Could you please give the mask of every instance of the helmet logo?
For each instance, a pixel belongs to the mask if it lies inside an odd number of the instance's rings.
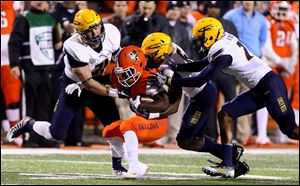
[[[135,53],[138,51],[134,50],[128,54],[131,59],[135,61],[138,61],[139,59],[138,55]]]

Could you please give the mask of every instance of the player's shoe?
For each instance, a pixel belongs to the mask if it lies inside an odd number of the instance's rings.
[[[244,161],[242,162],[240,161],[239,160],[235,166],[235,171],[234,178],[236,178],[242,175],[246,175],[250,170],[249,165]]]
[[[235,172],[234,167],[229,167],[222,164],[219,164],[215,166],[210,166],[202,167],[203,172],[211,176],[220,176],[228,178],[234,178]]]
[[[147,165],[143,163],[139,162],[140,163],[136,166],[130,167],[128,171],[121,177],[124,179],[139,179],[143,177],[147,172],[149,169],[148,165]]]
[[[249,171],[249,167],[247,163],[246,162],[242,162],[241,163],[240,158],[243,154],[244,150],[242,146],[235,144],[233,144],[233,154],[232,161],[235,168],[234,169],[234,174],[233,178],[236,178],[242,175],[244,175],[248,173]],[[211,176],[219,176],[228,177],[228,176],[218,172],[219,171],[211,171],[211,168],[205,167],[201,169],[207,174]],[[216,165],[214,166],[210,166],[215,168],[218,167],[225,167],[220,163],[214,162],[210,160],[207,160],[210,162]],[[230,172],[230,177],[232,178],[231,174]]]
[[[24,118],[9,130],[6,137],[7,139],[7,141],[11,142],[15,140],[16,138],[22,134],[26,133],[27,132],[31,131],[30,126],[28,126],[36,121],[34,120],[33,119],[29,117],[26,117]]]
[[[235,164],[236,166],[237,162],[239,162],[241,156],[243,155],[244,149],[243,147],[239,145],[234,143],[233,146],[233,153],[232,162],[234,166]]]
[[[112,174],[113,176],[117,176],[117,177],[121,176],[121,177],[127,173],[127,169],[123,168],[125,167],[119,167],[121,168],[115,169],[112,170]]]

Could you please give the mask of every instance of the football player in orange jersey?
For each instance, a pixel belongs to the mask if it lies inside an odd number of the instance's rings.
[[[127,173],[123,175],[123,178],[140,178],[145,175],[148,168],[148,166],[138,161],[138,143],[145,143],[154,141],[161,138],[166,134],[168,126],[167,114],[160,114],[169,108],[168,92],[163,87],[159,88],[155,86],[150,86],[148,83],[148,78],[154,75],[150,72],[158,72],[155,70],[149,70],[145,69],[147,60],[141,49],[136,46],[128,46],[121,50],[117,57],[117,64],[112,74],[111,79],[114,86],[119,89],[127,88],[129,92],[130,103],[130,107],[137,115],[126,120],[121,120],[114,122],[104,128],[102,136],[108,138],[118,136],[124,139],[124,140],[128,155],[129,168]]]
[[[263,49],[263,58],[273,70],[281,76],[285,83],[287,87],[290,96],[291,98],[292,91],[295,90],[295,85],[299,79],[296,77],[296,71],[295,71],[298,60],[298,43],[295,32],[294,21],[290,19],[291,7],[289,3],[285,1],[274,1],[270,3],[270,14],[267,18],[269,29],[267,40],[265,45]],[[258,128],[258,136],[256,140],[257,144],[264,144],[270,142],[266,134],[267,134],[268,113],[265,107],[257,112]],[[294,109],[297,123],[299,119],[297,119],[299,114],[298,110],[298,104],[292,104]],[[291,100],[298,103],[298,99]],[[281,135],[281,139],[285,139],[283,135]],[[286,141],[284,140],[280,140],[281,142]],[[292,97],[296,98],[295,96]]]
[[[1,1],[1,92],[2,90],[4,100],[1,100],[2,103],[5,103],[5,107],[3,111],[1,109],[1,117],[6,115],[8,120],[2,120],[2,126],[5,133],[10,129],[10,125],[13,125],[20,120],[20,111],[19,106],[21,86],[22,84],[20,78],[14,76],[10,73],[10,69],[8,54],[8,42],[10,34],[12,30],[13,24],[16,14],[21,8],[19,2],[9,1]],[[22,139],[21,137],[14,141],[19,145],[23,144],[22,143]]]

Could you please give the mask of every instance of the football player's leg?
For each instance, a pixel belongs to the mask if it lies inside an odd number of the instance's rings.
[[[120,176],[124,175],[127,171],[122,165],[122,159],[127,160],[127,156],[123,144],[123,139],[121,139],[120,136],[123,138],[123,136],[118,126],[121,123],[117,123],[120,119],[118,110],[113,98],[105,96],[100,96],[91,92],[86,91],[82,91],[83,100],[86,105],[91,109],[98,119],[102,122],[105,127],[105,131],[103,134],[109,144],[112,151],[112,163],[113,175]],[[110,124],[114,124],[111,127]]]
[[[102,137],[107,139],[108,143],[109,143],[111,148],[112,162],[113,173],[112,174],[116,176],[120,176],[124,175],[127,171],[122,165],[121,162],[122,158],[124,161],[128,161],[127,153],[126,152],[123,145],[124,139],[122,133],[120,129],[120,126],[123,121],[124,120],[119,120],[117,121],[112,123],[104,128],[102,133]]]
[[[204,130],[208,123],[207,122],[211,111],[211,107],[215,106],[217,93],[216,89],[214,85],[209,82],[205,87],[199,94],[192,98],[184,114],[179,132],[176,139],[179,147],[183,149],[196,151],[201,152],[211,152],[218,157],[222,157],[221,156],[218,149],[221,145],[218,144],[208,137],[204,136],[203,135]]]
[[[138,161],[138,145],[139,141],[138,136],[140,128],[143,124],[147,120],[141,117],[137,116],[134,117],[130,118],[127,120],[123,121],[121,125],[120,124],[120,129],[122,132],[124,136],[125,144],[128,155],[128,160],[129,168],[128,172],[124,175],[124,178],[139,178],[145,175],[148,169],[148,166]]]
[[[234,166],[233,158],[232,158],[234,155],[232,145],[232,137],[233,137],[232,133],[233,119],[237,118],[244,115],[254,112],[259,109],[264,107],[263,101],[259,101],[259,97],[255,96],[254,93],[249,90],[241,94],[231,101],[227,103],[223,106],[221,110],[218,114],[218,118],[220,129],[221,139],[223,146],[223,152],[224,156],[223,158],[223,162],[226,166],[230,167]]]
[[[281,131],[290,138],[299,140],[299,127],[296,125],[294,112],[292,107],[288,99],[287,90],[287,89],[283,81],[278,75],[274,75],[269,83],[265,85],[266,87],[269,91],[269,93],[265,95],[265,99],[264,100],[267,108],[271,116],[276,122],[278,124]]]

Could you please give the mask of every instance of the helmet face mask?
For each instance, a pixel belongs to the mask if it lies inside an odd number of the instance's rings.
[[[283,21],[288,19],[289,17],[289,12],[291,11],[291,7],[289,3],[285,1],[274,1],[276,2],[271,2],[270,5],[270,10],[271,16],[275,18],[276,19],[281,20]]]
[[[137,70],[133,67],[129,67],[124,69],[121,67],[116,67],[115,69],[115,73],[117,76],[119,83],[124,87],[130,87],[136,83],[140,77],[141,73],[136,71]]]
[[[207,49],[204,45],[206,37],[205,39],[204,35],[204,33],[202,36],[196,37],[192,37],[192,43],[193,47],[196,51],[196,52],[200,53],[204,53]]]
[[[104,41],[105,37],[105,32],[103,23],[101,21],[101,24],[97,24],[92,26],[88,29],[84,31],[77,31],[80,35],[85,43],[95,45],[100,44]],[[100,34],[93,36],[93,33],[92,33],[94,29],[98,29],[100,30]]]

